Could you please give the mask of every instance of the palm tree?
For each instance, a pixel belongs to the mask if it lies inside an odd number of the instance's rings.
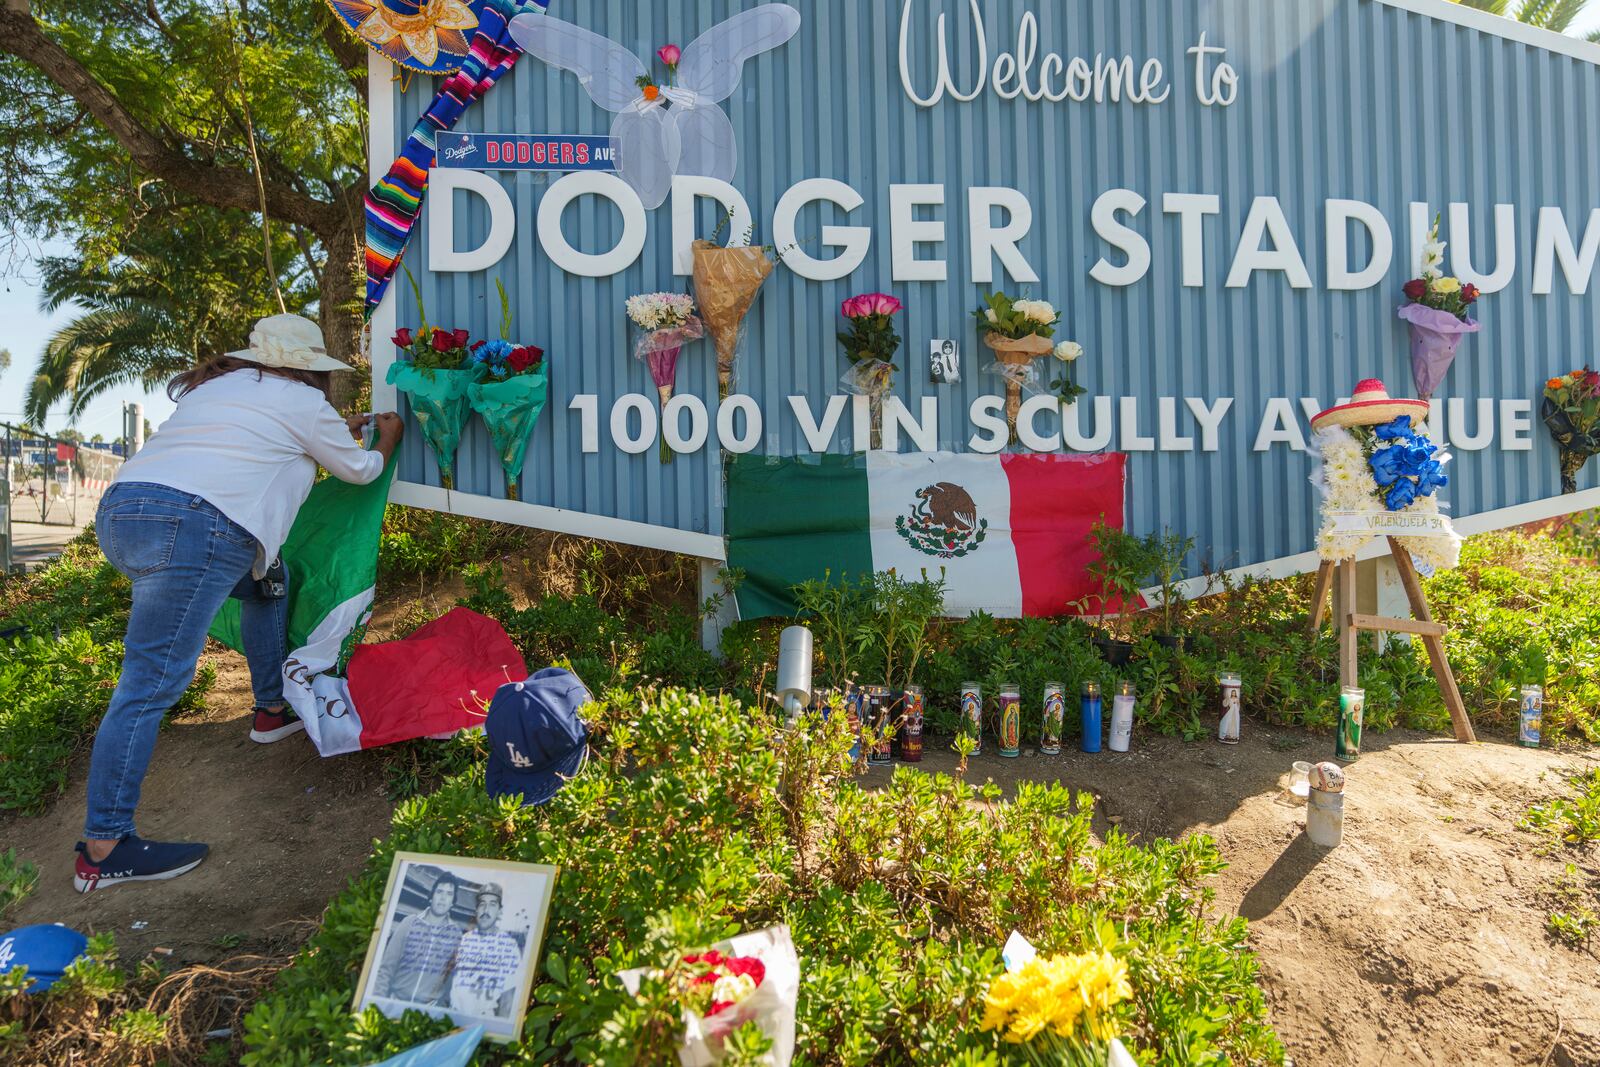
[[[1589,5],[1592,0],[1520,0],[1513,13],[1513,0],[1453,0],[1463,6],[1498,15],[1512,17],[1525,24],[1562,33],[1566,32]],[[1600,30],[1588,35],[1588,39],[1600,43]]]
[[[196,232],[181,224],[168,229],[140,226],[136,245],[125,247],[111,258],[98,261],[83,255],[47,257],[40,261],[43,311],[49,313],[71,305],[82,311],[48,338],[23,405],[29,418],[42,423],[46,412],[65,401],[70,417],[76,418],[93,398],[118,385],[137,384],[146,389],[157,387],[203,357],[242,347],[255,320],[278,310],[263,284],[259,232],[252,232],[249,219],[241,216],[236,232]],[[316,301],[315,281],[306,276],[280,278],[291,311],[303,312]],[[211,253],[203,258],[184,253],[186,244],[205,240]],[[288,264],[296,261],[290,244],[275,262]],[[205,225],[214,227],[217,216],[210,216]]]

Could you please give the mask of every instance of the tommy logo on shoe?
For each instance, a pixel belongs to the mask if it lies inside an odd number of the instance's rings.
[[[508,741],[505,744],[509,754],[509,759],[513,766],[519,769],[527,769],[534,766],[532,761],[517,751],[512,742]]]

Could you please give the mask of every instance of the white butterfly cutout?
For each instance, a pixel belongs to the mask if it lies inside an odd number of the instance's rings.
[[[610,131],[616,147],[616,172],[639,196],[646,209],[658,208],[668,197],[675,174],[707,176],[731,182],[737,168],[737,142],[733,126],[719,105],[737,89],[745,61],[784,44],[800,30],[801,14],[788,4],[772,3],[743,12],[707,30],[683,50],[673,86],[662,85],[657,99],[647,100],[637,81],[650,73],[635,54],[603,36],[547,15],[521,15],[510,20],[510,33],[527,54],[576,74],[590,97],[599,106],[616,115]]]

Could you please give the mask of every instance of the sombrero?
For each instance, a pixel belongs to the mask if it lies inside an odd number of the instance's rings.
[[[349,29],[369,47],[406,69],[429,74],[449,74],[459,69],[467,56],[471,38],[479,23],[480,15],[489,0],[327,0],[332,10]]]
[[[1415,425],[1429,415],[1429,403],[1423,400],[1390,398],[1381,380],[1369,379],[1360,382],[1350,402],[1322,411],[1311,420],[1312,429],[1317,430],[1327,426],[1381,426],[1403,416],[1410,416]]]

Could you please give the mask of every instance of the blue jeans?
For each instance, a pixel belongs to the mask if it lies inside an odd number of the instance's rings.
[[[260,599],[252,573],[258,546],[254,537],[202,498],[155,484],[117,483],[105,494],[94,523],[106,559],[133,583],[132,610],[127,629],[122,673],[96,737],[90,765],[85,836],[91,839],[117,839],[134,832],[134,814],[162,718],[191,684],[212,621],[230,595],[241,600],[241,628],[256,704],[268,707],[283,704],[282,666],[287,656],[287,599]]]

